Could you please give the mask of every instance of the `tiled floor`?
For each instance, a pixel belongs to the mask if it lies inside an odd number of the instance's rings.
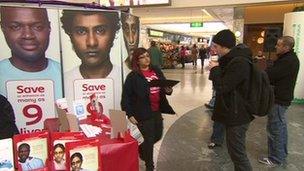
[[[168,98],[178,115],[164,115],[164,126],[165,126],[163,139],[155,145],[154,153],[154,160],[156,164],[156,170],[161,171],[182,171],[186,170],[193,171],[228,171],[233,170],[233,165],[227,152],[225,145],[217,149],[213,150],[208,149],[207,146],[212,130],[212,122],[210,118],[211,113],[202,105],[210,100],[211,94],[211,83],[208,79],[208,73],[201,73],[201,69],[192,69],[192,64],[187,64],[185,70],[181,69],[163,70],[167,78],[181,81],[178,85],[174,87],[174,93]],[[251,124],[247,136],[247,147],[248,155],[254,170],[258,171],[275,170],[281,170],[300,171],[304,170],[304,150],[303,146],[304,142],[304,105],[292,105],[288,111],[289,150],[288,164],[284,167],[273,169],[268,168],[258,163],[257,159],[259,156],[267,153],[267,148],[266,133],[265,129],[266,125],[266,118],[257,118]],[[141,160],[140,165],[140,170],[144,171],[144,164]]]

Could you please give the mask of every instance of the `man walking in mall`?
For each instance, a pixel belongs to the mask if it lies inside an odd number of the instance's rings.
[[[266,69],[268,75],[271,83],[274,87],[275,103],[271,111],[268,115],[267,129],[268,143],[268,157],[260,157],[259,162],[263,163],[270,167],[279,166],[286,162],[286,158],[288,153],[287,148],[287,126],[285,114],[287,109],[290,105],[293,98],[294,89],[299,69],[299,61],[297,56],[293,49],[294,45],[294,38],[289,36],[284,36],[279,38],[276,45],[276,53],[278,57],[274,62],[273,66]]]
[[[228,152],[234,165],[235,171],[251,171],[252,169],[250,162],[247,156],[245,143],[246,139],[246,133],[250,123],[253,119],[253,117],[245,108],[247,93],[249,89],[251,65],[247,60],[251,60],[252,53],[251,53],[250,49],[243,46],[235,46],[236,40],[234,33],[229,30],[222,30],[213,37],[213,45],[215,50],[220,57],[218,61],[210,61],[209,65],[210,71],[213,76],[214,87],[216,91],[216,100],[212,117],[213,121],[222,123],[225,127],[226,135],[226,141]]]

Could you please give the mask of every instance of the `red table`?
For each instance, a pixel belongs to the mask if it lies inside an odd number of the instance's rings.
[[[130,134],[126,134],[124,138],[110,139],[109,135],[104,133],[111,130],[102,126],[103,132],[99,137],[101,141],[101,153],[102,167],[102,171],[139,171],[138,150],[138,143]],[[51,132],[59,131],[59,123],[58,118],[52,118],[50,119],[46,119],[44,123],[44,129],[45,129]],[[81,121],[81,124],[88,124],[97,125],[99,124],[93,121],[88,118],[87,120]]]

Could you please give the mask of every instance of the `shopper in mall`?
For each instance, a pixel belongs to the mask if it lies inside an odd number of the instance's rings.
[[[207,46],[206,45],[202,45],[199,50],[199,54],[201,61],[201,70],[202,74],[204,71],[204,62],[206,58],[207,60]]]
[[[163,119],[161,113],[165,113],[174,114],[175,112],[169,104],[166,95],[170,95],[173,91],[171,87],[150,87],[149,84],[152,80],[165,80],[163,72],[156,66],[151,65],[151,61],[150,56],[148,52],[145,48],[138,48],[133,51],[132,64],[132,71],[128,75],[124,84],[123,89],[121,105],[123,110],[125,111],[131,123],[136,125],[142,134],[145,141],[139,146],[139,154],[141,159],[145,161],[146,169],[147,171],[151,171],[154,169],[153,154],[153,148],[155,143],[161,139],[163,131]]]
[[[250,123],[254,118],[245,108],[247,93],[249,89],[250,77],[250,64],[247,60],[252,60],[252,54],[250,49],[245,47],[235,48],[236,40],[234,33],[227,29],[228,30],[223,30],[217,33],[212,40],[214,48],[220,57],[218,61],[210,61],[209,66],[211,74],[213,75],[214,87],[216,91],[216,100],[213,112],[212,119],[213,121],[222,123],[225,127],[226,135],[226,141],[228,152],[233,163],[235,171],[251,171],[252,168],[246,152],[246,133]]]
[[[163,64],[162,53],[158,47],[157,46],[155,41],[151,41],[150,48],[148,50],[149,53],[151,58],[151,64],[160,68],[161,68],[162,64]]]
[[[182,69],[184,69],[185,65],[186,53],[186,48],[183,46],[181,46],[180,55],[180,60],[182,65]]]
[[[286,162],[286,158],[288,153],[287,144],[288,140],[287,127],[287,122],[285,114],[292,101],[294,97],[293,95],[299,69],[299,60],[293,48],[295,43],[294,38],[289,36],[284,36],[279,38],[275,47],[278,58],[274,62],[273,66],[266,69],[268,75],[271,83],[274,87],[275,103],[271,111],[268,115],[267,129],[268,143],[268,156],[259,158],[259,162],[263,163],[270,167],[280,166]]]
[[[197,47],[195,43],[191,49],[191,53],[193,64],[193,68],[197,69],[196,68],[197,66],[197,62],[198,54],[199,52]]]

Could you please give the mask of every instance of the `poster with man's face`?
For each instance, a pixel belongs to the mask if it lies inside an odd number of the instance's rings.
[[[109,109],[116,109],[120,108],[120,99],[122,90],[121,67],[121,41],[120,36],[122,36],[119,13],[116,11],[105,11],[73,10],[60,10],[60,21],[62,47],[65,95],[70,107],[73,100],[80,99],[86,100],[86,104],[89,104],[89,96],[94,93],[99,94],[98,100],[103,106],[107,100],[107,102],[113,102],[112,105],[103,107]],[[108,84],[105,78],[110,79],[112,83]],[[109,115],[106,109],[103,114]],[[109,96],[106,94],[114,94],[114,96]],[[107,85],[114,85],[110,87]],[[112,91],[109,93],[106,91]]]
[[[123,79],[124,81],[126,77],[131,70],[132,69],[131,65],[132,55],[133,50],[139,47],[140,29],[140,24],[139,17],[132,15],[128,13],[123,13],[122,11],[121,16],[121,24],[123,32],[123,38],[122,43],[123,41],[122,50],[122,58],[123,66],[122,64],[123,72]]]
[[[55,113],[54,106],[48,104],[54,104],[54,100],[62,97],[62,88],[60,58],[60,48],[58,24],[58,11],[54,9],[17,7],[0,6],[1,23],[0,38],[1,42],[0,47],[0,93],[8,98],[14,109],[16,120],[20,133],[25,133],[39,131],[43,128],[43,122],[45,118],[55,117]]]

